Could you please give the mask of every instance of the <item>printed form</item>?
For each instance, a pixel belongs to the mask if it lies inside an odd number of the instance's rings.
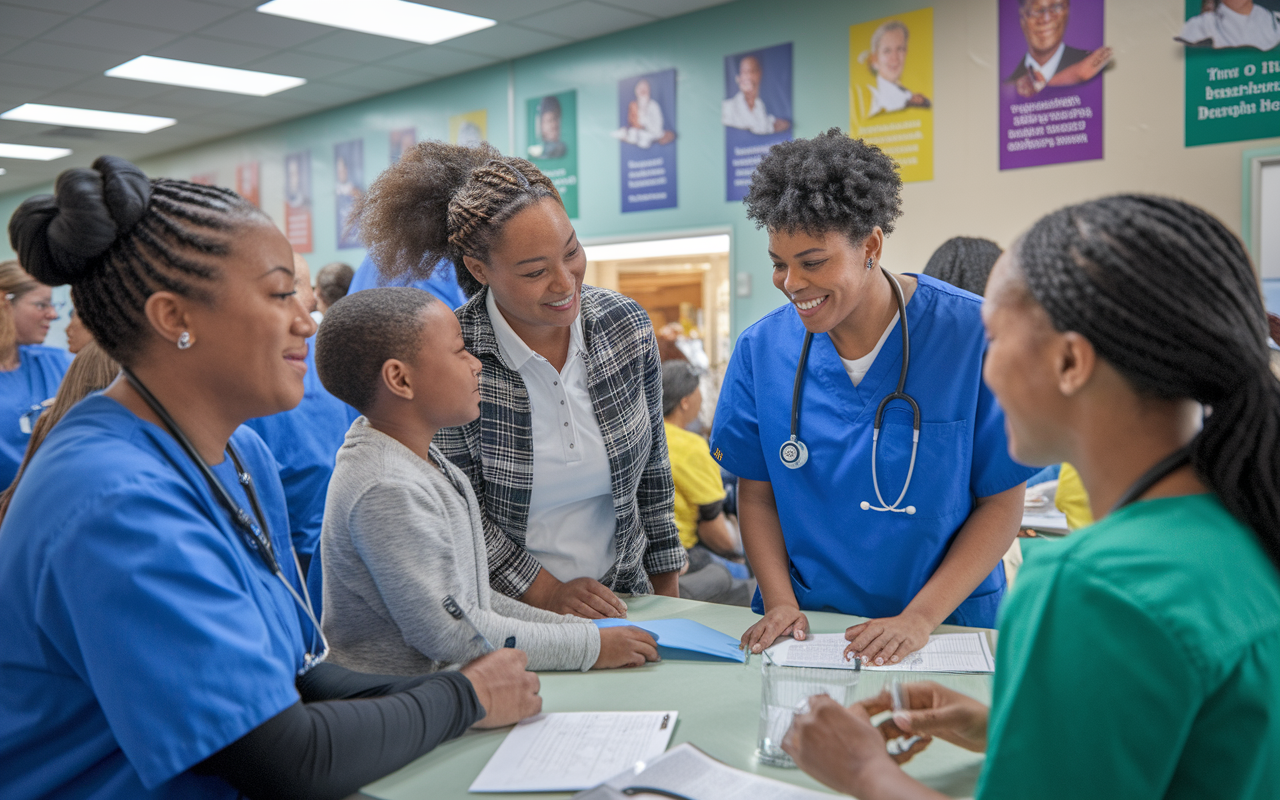
[[[677,711],[650,712],[575,712],[543,714],[518,723],[502,743],[470,787],[470,792],[520,792],[580,790],[594,786],[664,752],[674,729]]]
[[[789,639],[774,645],[765,652],[773,662],[782,666],[839,669],[858,669],[883,672],[890,671],[953,673],[994,673],[994,661],[985,634],[978,632],[959,633],[932,635],[924,647],[904,658],[900,663],[881,666],[860,666],[852,660],[846,660],[844,652],[848,644],[843,634],[812,634],[804,641]]]

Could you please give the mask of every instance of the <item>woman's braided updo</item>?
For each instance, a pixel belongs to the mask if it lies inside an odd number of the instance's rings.
[[[270,223],[262,212],[230,190],[167,179],[149,180],[136,166],[118,157],[102,156],[88,169],[70,169],[58,175],[54,195],[31,196],[16,209],[9,223],[10,242],[24,267],[41,282],[51,285],[71,284],[75,309],[100,346],[117,361],[128,367],[146,340],[150,329],[144,305],[154,292],[167,291],[203,302],[212,302],[212,283],[218,279],[217,259],[230,253],[233,229],[250,221]]]
[[[527,160],[504,156],[487,142],[474,146],[453,145],[437,141],[425,141],[415,146],[376,179],[353,209],[350,224],[357,226],[381,275],[391,278],[409,275],[416,279],[426,279],[441,260],[453,261],[460,286],[471,296],[482,287],[463,265],[463,255],[486,261],[506,222],[526,207],[545,198],[561,199],[552,182]]]
[[[1044,308],[1056,329],[1079,333],[1141,393],[1168,400],[1192,399],[1212,408],[1192,447],[1192,466],[1230,512],[1256,532],[1274,563],[1280,568],[1280,384],[1269,370],[1268,329],[1255,274],[1240,241],[1209,213],[1180,201],[1151,196],[1120,195],[1065,208],[1041,219],[1018,243],[1015,256],[1033,298]]]

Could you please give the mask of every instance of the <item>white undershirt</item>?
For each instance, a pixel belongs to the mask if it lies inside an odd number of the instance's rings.
[[[588,391],[583,330],[580,314],[572,323],[567,361],[559,372],[543,357],[532,350],[510,327],[489,291],[486,304],[503,361],[520,374],[526,386],[532,411],[533,475],[525,547],[554,577],[564,582],[581,577],[602,578],[616,560],[616,525],[608,455]]]
[[[840,359],[844,367],[855,387],[859,385],[871,367],[893,329],[899,319],[899,315],[896,311],[894,316],[871,351],[863,357],[855,359]]]

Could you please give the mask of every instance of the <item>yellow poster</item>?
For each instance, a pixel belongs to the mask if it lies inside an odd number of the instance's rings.
[[[932,7],[850,26],[850,136],[877,146],[897,161],[903,182],[933,180],[933,24]]]
[[[474,145],[487,140],[487,110],[482,109],[464,113],[449,118],[450,143],[468,146]]]

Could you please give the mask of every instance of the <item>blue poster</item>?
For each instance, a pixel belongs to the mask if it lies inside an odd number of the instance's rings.
[[[726,185],[726,201],[740,201],[746,196],[755,170],[772,145],[792,139],[792,43],[787,43],[763,49],[728,56],[724,59],[725,91],[722,103],[722,123],[725,129]]]
[[[362,246],[357,231],[348,225],[348,219],[355,202],[364,192],[363,160],[363,139],[357,139],[336,144],[334,148],[335,170],[335,194],[337,249],[358,248]]]
[[[677,207],[676,128],[676,70],[671,69],[625,79],[619,82],[619,128],[611,134],[621,142],[621,209],[623,213]]]

